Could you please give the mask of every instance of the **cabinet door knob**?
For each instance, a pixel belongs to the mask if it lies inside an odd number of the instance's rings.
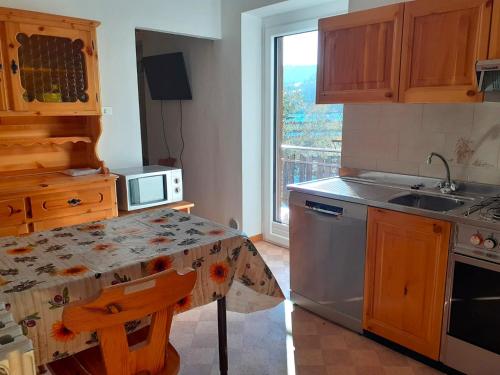
[[[19,68],[15,60],[13,59],[11,63],[11,69],[13,74],[16,74]]]
[[[77,206],[81,204],[81,200],[76,198],[73,198],[67,201],[67,203],[71,206]]]
[[[385,95],[386,98],[392,98],[393,97],[393,93],[391,92],[386,92]]]
[[[466,94],[467,96],[472,97],[476,95],[476,91],[472,90],[468,90]]]

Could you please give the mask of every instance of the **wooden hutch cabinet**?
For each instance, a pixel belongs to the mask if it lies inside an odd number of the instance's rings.
[[[96,149],[101,132],[101,115],[99,97],[98,60],[95,32],[99,22],[5,8],[0,8],[0,222],[0,235],[15,235],[117,216],[115,178],[98,157]],[[100,169],[99,173],[85,176],[73,177],[62,172],[68,169],[81,168]]]

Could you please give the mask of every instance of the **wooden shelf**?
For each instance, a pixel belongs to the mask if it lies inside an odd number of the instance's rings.
[[[67,143],[76,143],[81,142],[88,143],[92,143],[92,139],[90,137],[82,136],[73,136],[71,137],[59,137],[27,138],[14,138],[0,139],[0,147],[21,146],[46,145],[61,145]]]

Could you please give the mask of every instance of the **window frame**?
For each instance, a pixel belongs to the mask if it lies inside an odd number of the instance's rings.
[[[276,145],[276,134],[275,130],[276,122],[276,78],[275,74],[277,61],[276,56],[276,38],[285,36],[314,31],[318,30],[318,18],[315,18],[281,25],[264,28],[264,59],[263,63],[264,69],[263,122],[263,140],[262,144],[263,150],[263,163],[262,167],[263,173],[263,218],[262,216],[264,238],[268,241],[285,247],[289,247],[289,226],[285,224],[279,223],[274,221],[274,207],[276,183],[274,177],[276,164],[275,159],[277,154]]]

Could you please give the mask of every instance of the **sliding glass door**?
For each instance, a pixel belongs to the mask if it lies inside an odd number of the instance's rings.
[[[288,200],[289,196],[287,184],[316,180],[337,175],[340,164],[342,137],[343,105],[315,105],[317,57],[317,31],[274,37],[274,96],[275,100],[274,117],[273,203],[273,223],[288,225],[289,219]]]

